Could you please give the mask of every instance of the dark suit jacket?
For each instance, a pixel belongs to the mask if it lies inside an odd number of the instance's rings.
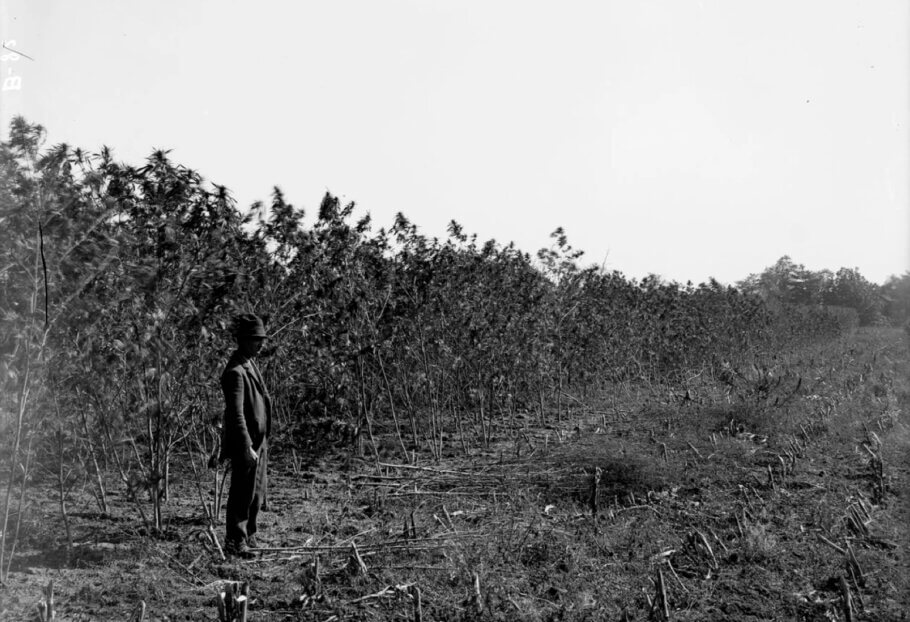
[[[225,401],[224,423],[222,433],[221,460],[239,458],[245,454],[249,447],[257,451],[271,432],[271,405],[270,398],[258,370],[253,362],[235,351],[228,362],[221,378],[221,385]]]

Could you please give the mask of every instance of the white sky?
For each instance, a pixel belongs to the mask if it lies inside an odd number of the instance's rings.
[[[811,269],[857,267],[874,282],[910,269],[910,4],[904,0],[645,0],[573,2],[384,0],[301,2],[158,1],[154,2],[5,0],[0,7],[0,37],[35,59],[4,60],[1,78],[21,77],[21,89],[0,92],[4,138],[13,113],[48,127],[50,143],[65,142],[94,151],[107,143],[122,160],[138,164],[154,148],[171,148],[173,159],[232,189],[242,208],[280,186],[290,201],[313,215],[326,189],[372,213],[376,227],[389,225],[400,210],[429,235],[444,237],[446,223],[453,218],[483,239],[511,240],[529,253],[549,244],[549,232],[561,225],[588,260],[639,278],[653,272],[674,280],[733,282],[774,263],[784,253]]]

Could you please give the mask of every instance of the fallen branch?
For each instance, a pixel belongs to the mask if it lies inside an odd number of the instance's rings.
[[[358,548],[362,551],[374,551],[398,548],[420,549],[420,546],[412,546],[439,542],[441,545],[444,541],[465,538],[483,538],[489,535],[479,532],[460,532],[458,533],[447,533],[432,537],[424,538],[412,538],[407,540],[399,539],[370,544],[361,544]],[[261,552],[321,551],[332,552],[344,552],[350,550],[350,545],[304,545],[285,547],[263,547],[251,548],[252,551]]]
[[[211,523],[207,526],[207,533],[210,539],[217,550],[221,561],[226,561],[226,557],[222,548],[219,540],[217,536]]]
[[[355,604],[369,600],[381,598],[393,595],[400,592],[406,592],[413,587],[414,583],[410,583],[393,586],[387,586],[378,592],[370,594],[348,601],[348,604]]]
[[[390,468],[396,468],[429,472],[439,474],[456,475],[466,477],[488,476],[497,477],[496,475],[480,472],[465,472],[432,468],[414,465],[386,463],[378,462],[379,466]]]
[[[821,534],[820,533],[816,535],[820,541],[826,544],[831,547],[842,555],[846,555],[846,551],[842,548]]]
[[[660,512],[655,508],[649,505],[631,505],[633,506],[622,507],[614,510],[614,512],[618,513],[638,509],[648,509],[654,512],[657,516],[661,516]]]

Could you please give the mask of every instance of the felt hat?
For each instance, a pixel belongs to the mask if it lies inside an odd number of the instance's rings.
[[[255,337],[264,338],[267,336],[264,324],[261,318],[253,314],[242,314],[236,317],[234,327],[234,335],[239,338],[242,337]]]

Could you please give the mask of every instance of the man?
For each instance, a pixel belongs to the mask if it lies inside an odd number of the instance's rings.
[[[221,385],[225,400],[224,423],[222,433],[221,460],[231,460],[231,479],[226,512],[226,548],[230,553],[244,557],[252,556],[250,548],[256,548],[257,517],[264,501],[267,484],[267,442],[271,429],[271,403],[261,375],[253,359],[259,352],[266,337],[265,325],[260,318],[252,314],[244,314],[237,317],[234,328],[237,348],[230,358],[221,377]]]

